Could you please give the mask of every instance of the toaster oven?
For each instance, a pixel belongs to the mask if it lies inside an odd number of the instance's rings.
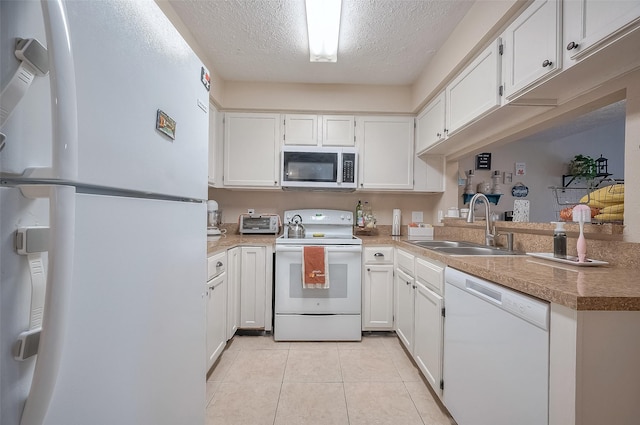
[[[280,220],[278,215],[270,214],[241,214],[239,222],[239,233],[244,234],[278,234],[280,229]]]

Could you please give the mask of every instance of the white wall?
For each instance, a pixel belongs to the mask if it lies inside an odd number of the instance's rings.
[[[465,170],[473,169],[475,171],[474,186],[483,181],[492,182],[491,177],[493,169],[513,173],[513,184],[501,184],[503,193],[497,206],[492,206],[492,211],[501,212],[513,210],[513,199],[526,199],[530,201],[530,222],[547,222],[557,220],[558,203],[553,191],[549,187],[562,185],[562,175],[566,174],[569,161],[577,154],[589,155],[595,159],[602,155],[608,159],[608,168],[611,178],[625,179],[625,121],[624,117],[604,126],[555,140],[546,138],[545,133],[493,149],[484,150],[492,153],[492,171],[475,170],[475,155],[470,156],[460,160],[460,173],[463,179]],[[578,200],[587,193],[586,189],[575,189],[585,187],[585,181],[570,184],[570,189],[559,193],[560,202]],[[523,182],[529,189],[529,195],[525,198],[515,198],[511,196],[511,187],[517,182]],[[526,162],[526,176],[515,177],[514,166],[516,162]],[[459,187],[459,205],[462,206],[462,191],[464,187]]]

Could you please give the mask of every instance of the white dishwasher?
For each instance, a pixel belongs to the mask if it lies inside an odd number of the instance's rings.
[[[549,304],[498,285],[448,267],[445,272],[445,317],[444,332],[443,401],[458,425],[548,425],[549,325]]]

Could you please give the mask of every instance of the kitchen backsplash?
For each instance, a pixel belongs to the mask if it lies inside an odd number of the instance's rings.
[[[437,219],[437,205],[443,194],[428,194],[370,193],[352,192],[348,193],[334,192],[291,191],[273,190],[239,190],[235,191],[223,189],[209,188],[209,198],[217,201],[222,212],[222,223],[236,223],[240,214],[247,213],[247,209],[254,209],[256,213],[273,213],[278,214],[282,217],[284,211],[294,209],[310,208],[323,209],[333,209],[353,211],[359,199],[363,202],[368,201],[379,225],[391,225],[393,208],[399,208],[402,212],[402,223],[403,227],[411,221],[413,211],[423,212],[423,223],[434,223]]]

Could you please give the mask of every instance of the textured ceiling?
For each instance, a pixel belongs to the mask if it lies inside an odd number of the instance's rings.
[[[309,63],[309,57],[304,0],[170,0],[171,4],[206,53],[215,70],[224,80],[299,83],[373,84],[406,85],[414,82],[434,54],[440,47],[473,4],[472,0],[342,0],[341,27],[337,63]]]

